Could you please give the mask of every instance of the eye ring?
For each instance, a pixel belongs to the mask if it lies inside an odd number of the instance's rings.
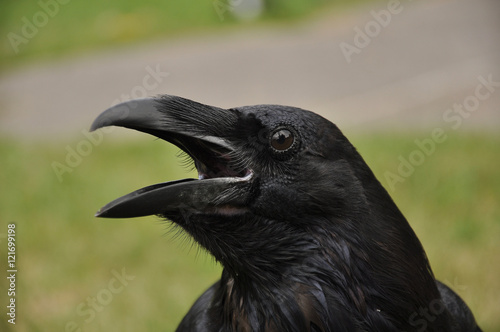
[[[292,127],[282,125],[282,126],[277,127],[270,133],[269,138],[269,146],[274,155],[279,159],[287,158],[291,156],[291,153],[297,149],[299,141],[299,137],[296,131]]]

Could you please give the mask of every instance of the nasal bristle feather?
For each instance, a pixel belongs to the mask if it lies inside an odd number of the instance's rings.
[[[191,172],[195,170],[196,169],[194,160],[186,152],[182,150],[179,150],[176,155],[176,156],[179,160],[179,165],[186,169],[188,171],[186,172]]]

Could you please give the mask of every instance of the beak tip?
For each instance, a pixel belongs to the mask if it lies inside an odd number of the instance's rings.
[[[157,124],[163,120],[163,116],[161,112],[158,112],[155,98],[143,98],[120,103],[109,108],[102,112],[94,121],[90,127],[89,131],[91,132],[103,127],[114,126],[120,126],[135,129],[138,127],[146,127]]]
[[[89,132],[92,132],[100,128],[96,123],[97,122],[93,122],[90,128],[89,127]]]
[[[107,111],[105,111],[96,118],[91,125],[89,129],[89,132],[92,132],[97,130],[98,129],[108,126],[112,125],[114,124],[110,121],[109,116],[109,115],[104,113]]]
[[[100,119],[100,117],[99,117],[94,120],[94,121],[91,125],[89,129],[89,132],[92,132],[104,126],[102,124],[101,122],[103,121],[99,121]]]

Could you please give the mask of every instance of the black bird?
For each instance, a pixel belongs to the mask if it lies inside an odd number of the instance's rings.
[[[148,186],[113,201],[96,213],[97,217],[124,218],[158,214],[179,226],[221,263],[224,269],[220,280],[210,287],[195,303],[179,325],[177,331],[437,331],[481,331],[467,305],[449,288],[435,279],[422,245],[405,218],[354,147],[334,124],[314,113],[297,108],[277,105],[262,105],[223,109],[202,104],[180,97],[165,95],[160,97],[136,100],[120,104],[105,111],[92,124],[91,130],[111,125],[125,127],[145,132],[177,145],[193,159],[199,175],[198,179],[187,179]]]

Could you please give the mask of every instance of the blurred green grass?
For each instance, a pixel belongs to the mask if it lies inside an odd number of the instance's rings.
[[[63,0],[48,0],[32,1],[22,0],[3,2],[0,12],[0,35],[4,37],[0,43],[0,69],[4,69],[35,60],[50,59],[63,55],[71,55],[114,46],[135,44],[168,36],[177,36],[194,32],[198,33],[219,28],[235,28],[239,22],[233,14],[234,8],[243,4],[240,0],[215,0],[169,1],[147,0],[143,1],[123,0],[112,0],[104,2],[96,0],[91,0],[84,2]],[[257,23],[295,20],[327,6],[338,8],[375,0],[265,0],[266,9]]]
[[[143,186],[163,181],[193,176],[180,165],[176,148],[159,140],[141,137],[122,141],[107,138],[76,166],[59,181],[51,165],[55,162],[65,163],[67,145],[75,149],[83,137],[70,142],[42,142],[31,144],[5,138],[0,140],[2,163],[0,200],[1,222],[0,235],[6,233],[7,223],[16,222],[18,259],[18,318],[15,331],[71,331],[65,326],[72,322],[86,331],[172,331],[197,297],[219,277],[220,267],[182,235],[169,231],[168,223],[151,217],[128,220],[101,220],[93,217],[94,212],[104,203]],[[497,206],[500,195],[499,153],[500,136],[492,134],[453,134],[443,143],[403,183],[399,183],[391,194],[416,231],[426,250],[437,278],[452,286],[468,303],[484,331],[500,331],[500,266],[497,262],[500,254],[500,211]],[[351,140],[386,187],[385,171],[397,172],[399,155],[408,156],[416,147],[413,139],[426,137],[425,133],[349,135]],[[121,273],[122,269],[134,278],[109,300],[105,295],[115,271]],[[99,296],[109,304],[94,309],[95,317],[90,317],[87,299]],[[6,246],[4,238],[0,238],[0,246]],[[7,260],[2,249],[2,261]]]

